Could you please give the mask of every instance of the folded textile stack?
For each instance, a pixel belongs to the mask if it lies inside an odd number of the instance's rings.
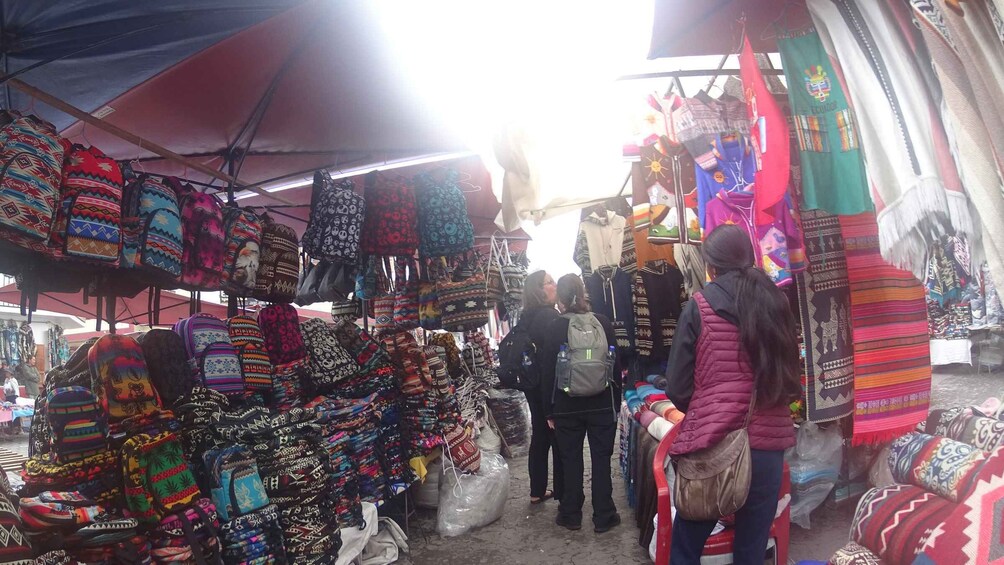
[[[77,492],[83,497],[109,508],[121,508],[122,482],[122,470],[118,453],[113,451],[104,451],[94,455],[63,464],[49,463],[40,457],[27,460],[22,471],[22,478],[25,484],[21,492],[23,496],[34,497],[45,491],[70,492]]]
[[[217,535],[219,524],[215,507],[209,499],[201,498],[184,510],[162,518],[151,534],[152,549],[151,553],[155,562],[161,564],[217,562],[221,555],[221,545]]]
[[[272,380],[272,405],[276,410],[283,411],[302,406],[306,399],[303,384],[308,372],[306,360],[299,360],[288,363],[275,365]]]
[[[397,373],[401,379],[401,419],[408,457],[425,457],[436,447],[442,444],[438,413],[432,387],[432,378],[430,368],[423,350],[410,333],[402,332],[383,337],[382,343],[389,355]]]
[[[203,454],[217,445],[219,441],[213,429],[221,414],[230,411],[230,402],[225,395],[217,391],[202,387],[195,387],[175,403],[174,410],[182,429],[178,432],[186,459],[192,463],[191,469],[196,478],[197,482],[204,491],[208,492],[210,482],[203,463]]]
[[[338,523],[341,528],[356,527],[363,527],[362,509],[359,494],[359,483],[357,477],[357,470],[351,455],[351,435],[347,432],[337,432],[326,439],[325,446],[329,459],[329,478],[330,498],[335,505]]]
[[[373,503],[382,501],[385,493],[386,479],[378,455],[378,444],[380,440],[379,424],[380,416],[374,404],[377,398],[375,393],[364,398],[350,399],[319,397],[309,403],[308,407],[314,408],[324,436],[330,438],[342,432],[348,435],[345,448],[349,453],[358,472],[358,490],[360,500]]]
[[[343,398],[362,398],[374,393],[380,393],[387,401],[397,397],[400,381],[394,370],[388,353],[364,330],[349,322],[343,321],[335,325],[333,332],[340,345],[354,357],[359,369],[355,376],[340,382],[328,396],[337,396]]]
[[[460,349],[453,334],[446,332],[435,332],[427,337],[427,343],[433,346],[442,347],[445,353],[445,360],[447,369],[451,378],[458,379],[463,373],[463,364]]]
[[[379,450],[380,458],[388,487],[395,485],[409,486],[415,479],[406,457],[406,446],[402,437],[401,424],[401,410],[398,404],[385,403],[380,406],[379,435],[380,435]]]

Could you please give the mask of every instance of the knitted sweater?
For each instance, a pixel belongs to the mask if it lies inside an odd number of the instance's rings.
[[[683,292],[684,277],[679,269],[664,262],[654,262],[644,266],[634,277],[634,306],[636,322],[636,348],[639,355],[662,360],[668,356],[685,296]]]

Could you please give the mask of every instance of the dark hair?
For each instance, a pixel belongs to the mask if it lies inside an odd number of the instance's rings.
[[[523,298],[523,309],[526,310],[537,307],[543,306],[553,308],[554,304],[548,302],[543,289],[545,281],[547,277],[547,273],[541,269],[528,275],[524,281]]]
[[[702,254],[707,264],[715,270],[718,276],[731,272],[739,273],[735,296],[741,342],[747,353],[756,378],[757,404],[766,407],[773,407],[787,403],[801,395],[799,360],[796,325],[789,301],[762,270],[754,267],[755,257],[751,241],[747,232],[735,225],[721,225],[705,237],[702,247]]]
[[[559,303],[564,306],[566,312],[575,313],[585,313],[590,311],[585,296],[585,288],[581,278],[577,275],[573,274],[566,274],[557,281],[557,295]]]

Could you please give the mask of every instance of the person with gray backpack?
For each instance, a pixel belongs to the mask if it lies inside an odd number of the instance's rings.
[[[562,315],[551,322],[538,357],[544,406],[548,416],[548,425],[554,429],[559,453],[563,464],[564,484],[556,524],[571,530],[581,529],[583,498],[583,441],[588,437],[592,466],[591,486],[594,532],[603,533],[620,524],[612,494],[611,459],[614,449],[618,411],[621,401],[621,368],[616,349],[612,324],[606,317],[590,312],[585,296],[585,288],[580,276],[569,274],[560,278],[557,284],[558,308]]]

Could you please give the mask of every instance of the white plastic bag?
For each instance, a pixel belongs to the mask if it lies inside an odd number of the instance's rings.
[[[490,425],[486,425],[481,428],[477,441],[477,444],[482,453],[501,453],[502,442],[498,434],[494,431]]]
[[[439,485],[443,467],[442,458],[438,458],[427,465],[427,473],[423,482],[415,486],[415,503],[418,508],[437,509],[439,502]]]
[[[837,482],[842,463],[843,451],[843,442],[839,426],[833,425],[824,430],[813,423],[804,423],[797,432],[797,445],[786,452],[785,457],[790,469],[792,489],[791,521],[805,529],[810,529],[810,512],[823,503]]]
[[[487,403],[496,426],[502,437],[504,453],[510,458],[524,457],[529,453],[531,433],[531,418],[528,404],[524,393],[518,390],[508,389],[501,390],[492,388],[488,390],[488,396]]]
[[[443,459],[443,473],[440,478],[439,493],[439,504],[437,520],[437,531],[441,536],[448,537],[461,535],[472,529],[490,524],[502,517],[509,489],[509,469],[505,459],[499,454],[483,452],[480,470],[475,474],[462,474],[456,471],[448,459]]]

